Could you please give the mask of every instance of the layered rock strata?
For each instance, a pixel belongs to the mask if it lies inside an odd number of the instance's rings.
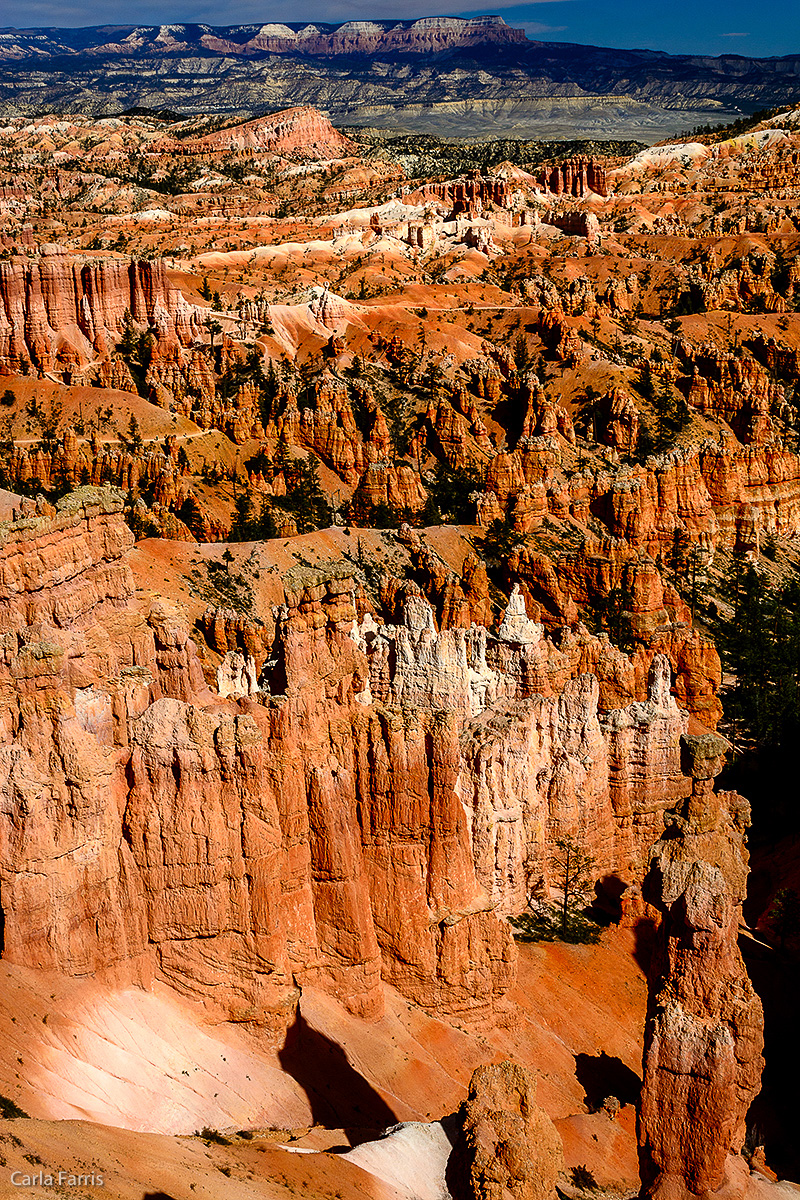
[[[4,703],[0,892],[4,916],[4,955],[12,961],[79,974],[101,971],[123,982],[161,976],[186,994],[202,997],[219,1017],[266,1022],[279,1030],[289,1023],[299,984],[313,982],[330,990],[363,1016],[381,1011],[381,972],[418,1002],[467,1018],[490,1019],[493,1002],[514,980],[513,947],[507,926],[494,917],[474,875],[463,813],[452,784],[457,767],[457,724],[423,712],[416,723],[358,705],[353,696],[364,687],[367,664],[347,631],[355,615],[349,591],[329,584],[324,612],[303,593],[285,626],[282,694],[252,702],[227,702],[206,692],[200,666],[182,616],[163,603],[144,611],[134,602],[132,578],[122,556],[133,540],[121,517],[122,495],[84,488],[49,514],[5,527],[1,558],[7,614],[3,676]]]
[[[33,263],[19,258],[0,263],[0,365],[16,371],[32,365],[42,371],[73,369],[111,351],[122,331],[126,309],[136,324],[187,343],[201,331],[196,309],[170,284],[163,261],[79,260],[71,258],[57,246],[43,246],[41,257]]]
[[[221,151],[234,151],[244,155],[294,155],[306,159],[339,158],[358,153],[355,144],[336,130],[322,113],[308,105],[289,109],[199,137],[180,140],[166,139],[156,144],[155,149],[163,153],[182,154],[208,154]]]

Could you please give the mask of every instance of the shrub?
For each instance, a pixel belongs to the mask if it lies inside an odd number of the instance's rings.
[[[29,1114],[23,1110],[12,1100],[0,1094],[0,1116],[4,1119],[9,1119],[28,1118]]]
[[[217,1130],[205,1126],[200,1133],[196,1135],[208,1144],[212,1143],[222,1146],[227,1146],[231,1145],[231,1141]]]

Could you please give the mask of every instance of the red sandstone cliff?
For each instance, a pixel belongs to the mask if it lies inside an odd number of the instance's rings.
[[[0,263],[0,366],[18,371],[27,364],[46,372],[71,370],[113,350],[122,330],[125,310],[138,325],[156,330],[160,336],[176,337],[185,344],[201,331],[195,310],[169,282],[163,261],[125,262],[121,260],[75,260],[54,247],[43,247],[42,257],[33,262],[16,258]]]
[[[351,579],[297,577],[277,622],[278,638],[260,691],[251,698],[223,700],[208,693],[182,615],[163,602],[146,611],[135,602],[124,554],[132,539],[121,519],[119,494],[83,489],[48,514],[6,527],[2,551],[6,611],[4,773],[0,863],[7,958],[69,972],[110,971],[119,979],[146,979],[154,972],[188,994],[203,996],[220,1015],[281,1026],[289,1020],[298,984],[314,982],[365,1015],[380,1010],[382,977],[418,1003],[467,1020],[486,1020],[515,975],[509,927],[491,910],[519,911],[530,892],[547,884],[547,841],[568,832],[582,838],[597,856],[600,871],[634,884],[640,877],[662,813],[683,791],[676,744],[685,722],[670,695],[667,660],[654,662],[648,701],[599,715],[597,678],[581,671],[581,658],[549,642],[515,597],[496,636],[477,626],[436,631],[429,602],[410,591],[401,605],[402,624],[383,627],[368,613],[358,622]],[[227,621],[224,635],[249,656],[257,647]]]
[[[321,159],[340,158],[356,154],[358,149],[353,142],[335,129],[327,118],[309,105],[289,109],[193,139],[177,140],[165,140],[157,146],[164,152],[179,154],[202,154],[224,151],[242,154],[263,154],[298,156],[304,159]]]

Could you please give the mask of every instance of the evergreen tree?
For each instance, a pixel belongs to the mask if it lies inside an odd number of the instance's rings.
[[[577,402],[574,423],[580,428],[584,429],[593,442],[598,440],[597,421],[598,405],[601,398],[599,392],[591,385],[586,387],[583,398]]]
[[[475,519],[475,505],[469,495],[482,490],[482,482],[478,476],[457,468],[450,468],[445,462],[437,462],[434,474],[434,481],[430,488],[430,494],[435,506],[432,511],[439,515],[437,523],[445,522],[459,524],[470,523]]]
[[[130,358],[136,351],[138,338],[138,334],[134,325],[130,310],[126,308],[123,315],[123,325],[121,337],[117,344],[117,349],[124,358]]]
[[[189,529],[193,536],[201,541],[204,530],[204,524],[203,515],[196,497],[191,493],[181,506],[178,512],[179,518]]]
[[[762,773],[766,771],[779,790],[783,779],[788,783],[795,744],[800,735],[800,582],[793,580],[781,585],[770,585],[762,571],[744,562],[741,556],[733,556],[723,580],[723,590],[733,610],[729,616],[717,616],[714,626],[716,640],[726,671],[734,681],[726,696],[726,713],[731,724],[734,749],[741,754],[751,747],[759,754]]]
[[[656,451],[661,452],[669,448],[675,437],[684,429],[691,419],[691,415],[685,400],[681,395],[677,397],[670,376],[664,375],[654,385],[652,401],[656,417],[655,434]]]
[[[265,497],[262,503],[257,523],[257,540],[266,540],[278,537],[278,527],[274,517],[269,499]]]
[[[275,414],[275,403],[278,393],[278,380],[275,370],[273,361],[270,359],[266,375],[260,367],[260,376],[257,380],[259,395],[259,407],[261,423],[266,428],[267,424]]]
[[[513,355],[514,361],[517,371],[520,375],[524,374],[532,365],[533,360],[524,334],[520,331],[516,336],[513,343]]]
[[[328,525],[331,518],[330,506],[320,484],[318,461],[310,457],[306,459],[295,460],[288,469],[287,494],[282,503],[294,516],[299,533],[305,533]]]
[[[143,440],[138,421],[135,415],[131,414],[128,431],[129,445],[132,450],[136,453],[140,452],[143,446]]]
[[[277,444],[274,461],[274,468],[276,473],[282,473],[286,479],[293,466],[293,462],[290,452],[286,435],[282,430]]]
[[[586,919],[583,913],[592,892],[596,865],[592,856],[584,850],[573,837],[561,837],[556,842],[556,848],[551,860],[551,868],[562,896],[560,904],[560,930],[563,940],[569,940],[570,933],[582,931]]]
[[[654,377],[651,363],[649,360],[645,360],[639,369],[638,376],[635,385],[637,389],[644,399],[652,401],[654,399],[655,389]]]
[[[624,571],[619,582],[612,587],[607,594],[598,596],[592,601],[586,614],[587,623],[594,633],[606,632],[613,644],[622,649],[627,649],[632,645],[631,628],[631,612],[633,605],[633,595],[627,571]]]
[[[481,556],[489,562],[505,566],[513,553],[527,541],[527,535],[521,533],[516,530],[508,517],[495,519],[488,528],[484,537],[475,539],[475,544]]]
[[[146,373],[151,361],[154,344],[154,336],[148,331],[139,335],[136,346],[136,359],[143,376]]]
[[[235,542],[249,541],[254,540],[252,505],[249,492],[245,489],[239,492],[235,497],[233,514],[229,540]]]
[[[557,840],[550,858],[550,874],[561,896],[557,902],[543,901],[529,903],[530,911],[509,919],[516,939],[524,941],[552,941],[559,940],[571,943],[590,943],[599,940],[600,930],[585,912],[591,899],[596,872],[596,865],[592,856],[585,851],[577,840],[571,837],[562,837]]]

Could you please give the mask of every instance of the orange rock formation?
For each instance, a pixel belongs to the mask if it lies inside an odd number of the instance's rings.
[[[655,846],[642,894],[661,916],[650,972],[650,998],[644,1048],[644,1076],[639,1121],[642,1178],[648,1194],[681,1199],[719,1191],[724,1182],[727,1155],[742,1148],[746,1110],[760,1087],[763,1018],[761,1004],[750,983],[737,944],[747,877],[747,852],[743,843],[749,823],[749,805],[734,793],[712,794],[713,779],[724,761],[726,743],[713,735],[682,739],[686,771],[692,778],[692,794],[678,814],[669,819],[666,834]]]

